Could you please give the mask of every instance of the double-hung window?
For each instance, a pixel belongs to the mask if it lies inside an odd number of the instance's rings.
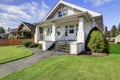
[[[50,34],[51,36],[52,30],[51,28],[47,28],[47,33],[48,37]]]
[[[68,10],[64,10],[63,12],[63,16],[66,16],[68,12]]]
[[[57,27],[57,33],[59,37],[60,35],[61,29],[59,28],[61,27]]]
[[[69,33],[74,33],[74,26],[70,26],[69,29]]]
[[[66,9],[58,12],[58,17],[66,16],[68,14],[68,10]]]
[[[58,16],[58,17],[62,17],[62,11],[59,11]]]

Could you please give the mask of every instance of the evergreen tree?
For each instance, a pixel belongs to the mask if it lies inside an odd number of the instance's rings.
[[[5,33],[5,29],[2,27],[0,27],[0,34]]]
[[[117,33],[117,35],[120,35],[120,24],[119,22]]]
[[[110,37],[115,37],[117,34],[117,27],[114,25],[113,25],[111,30],[110,33]]]

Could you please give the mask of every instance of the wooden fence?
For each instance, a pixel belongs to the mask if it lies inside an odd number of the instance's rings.
[[[29,41],[34,42],[34,39],[0,39],[0,46],[4,46],[15,45],[19,45],[23,43],[24,42]]]

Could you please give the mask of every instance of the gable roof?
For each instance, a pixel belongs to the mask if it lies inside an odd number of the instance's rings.
[[[103,15],[101,13],[95,12],[91,10],[78,6],[64,1],[62,0],[60,0],[51,10],[46,16],[43,20],[44,21],[51,15],[56,8],[62,4],[76,9],[84,12],[88,12],[94,17]]]
[[[36,26],[33,24],[25,22],[22,22],[19,26],[17,30],[18,31],[22,25],[27,26],[31,31],[34,30],[35,30]]]

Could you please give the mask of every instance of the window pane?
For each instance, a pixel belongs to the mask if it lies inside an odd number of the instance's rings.
[[[60,31],[61,31],[59,26],[58,28],[57,26],[57,31],[58,35],[60,35]]]
[[[59,10],[58,17],[62,17],[62,12],[60,11]]]
[[[74,26],[70,26],[69,29],[69,33],[74,33]]]
[[[69,10],[64,10],[63,12],[63,16],[66,16],[68,11]]]

